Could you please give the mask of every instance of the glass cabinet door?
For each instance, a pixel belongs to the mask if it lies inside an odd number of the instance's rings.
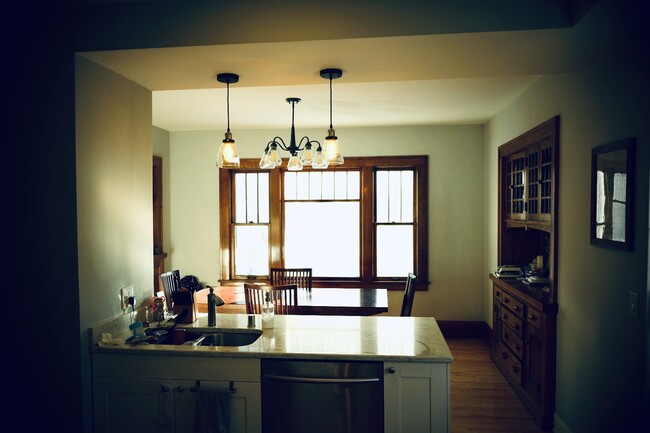
[[[516,154],[506,160],[505,183],[505,195],[506,199],[505,206],[506,219],[513,220],[524,220],[526,215],[525,209],[526,205],[526,189],[525,185],[526,175],[526,154]]]

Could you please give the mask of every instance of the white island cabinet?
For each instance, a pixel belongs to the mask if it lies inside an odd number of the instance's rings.
[[[385,433],[448,433],[450,429],[449,421],[450,415],[449,375],[449,363],[384,362],[384,406]]]
[[[196,347],[181,345],[97,345],[92,348],[94,412],[95,433],[162,432],[192,432],[196,408],[197,387],[231,390],[230,432],[262,433],[261,362],[265,359],[332,361],[363,361],[384,362],[384,433],[450,433],[450,366],[453,358],[434,318],[373,316],[369,317],[278,315],[273,329],[265,329],[258,341],[244,346],[226,346]],[[229,314],[218,316],[217,329],[248,328],[248,315]],[[206,317],[200,315],[198,320],[192,324],[177,326],[197,332],[215,332],[215,328],[208,327]],[[261,320],[255,321],[256,328],[261,328]]]
[[[259,361],[254,359],[220,358],[200,358],[172,356],[150,356],[103,354],[93,354],[94,432],[101,433],[194,432],[198,394],[201,390],[228,392],[230,396],[229,433],[259,433],[261,429],[261,390],[259,378]],[[147,367],[144,369],[134,368],[134,364]]]

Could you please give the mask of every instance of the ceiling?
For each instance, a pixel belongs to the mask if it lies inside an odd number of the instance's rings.
[[[295,108],[296,128],[327,127],[329,123],[329,81],[320,77],[319,70],[325,68],[341,68],[344,76],[333,82],[333,127],[347,127],[444,124],[483,124],[509,104],[541,75],[574,72],[590,62],[594,54],[582,47],[584,42],[572,27],[562,28],[305,41],[226,44],[221,45],[83,52],[84,56],[153,91],[153,125],[169,131],[224,130],[226,123],[226,86],[216,80],[216,73],[231,72],[240,75],[240,81],[230,86],[230,129],[289,128],[291,120],[291,106],[285,101],[288,96],[303,99]]]

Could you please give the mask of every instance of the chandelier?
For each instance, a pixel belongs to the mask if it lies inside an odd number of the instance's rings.
[[[261,169],[270,169],[280,166],[282,161],[278,148],[288,152],[290,156],[287,166],[287,170],[296,171],[301,170],[305,165],[317,169],[324,169],[331,165],[342,165],[344,161],[340,145],[332,124],[332,80],[342,77],[341,69],[321,69],[320,74],[322,78],[329,79],[330,89],[330,123],[327,135],[325,139],[325,148],[317,141],[304,135],[296,145],[294,118],[295,112],[295,105],[302,99],[293,97],[287,98],[286,101],[291,104],[292,111],[290,137],[289,146],[284,142],[282,138],[277,136],[267,143],[265,150],[259,164]]]
[[[225,134],[225,137],[220,147],[218,155],[218,160],[217,164],[219,168],[224,168],[240,167],[240,161],[235,143],[230,132],[229,107],[229,84],[236,83],[239,81],[239,76],[232,73],[221,73],[216,76],[218,81],[227,85],[227,130]]]

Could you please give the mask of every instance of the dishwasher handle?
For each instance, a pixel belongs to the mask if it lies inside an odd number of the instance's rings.
[[[360,383],[379,382],[380,378],[376,377],[364,378],[353,378],[349,379],[341,378],[315,378],[311,377],[289,376],[270,374],[264,376],[268,379],[289,382],[307,383],[328,384],[349,384]]]

